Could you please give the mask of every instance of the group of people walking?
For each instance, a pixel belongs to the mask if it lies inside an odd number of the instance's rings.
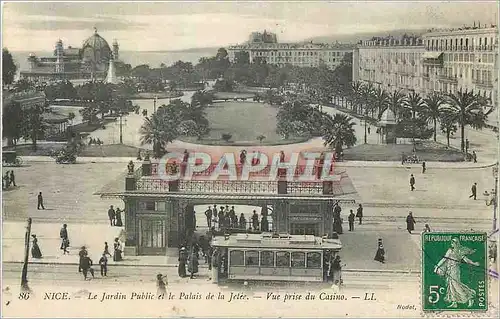
[[[111,226],[123,227],[122,217],[121,212],[122,214],[122,210],[119,210],[121,209],[117,207],[116,210],[114,208],[112,204],[108,210],[108,216],[110,223]]]
[[[90,137],[89,140],[88,144],[89,146],[92,145],[103,145],[103,142],[98,138],[94,138]]]
[[[219,230],[232,228],[246,230],[247,228],[247,220],[243,212],[240,215],[238,219],[234,206],[229,207],[228,205],[225,206],[221,205],[218,209],[217,205],[213,205],[213,209],[210,205],[205,212],[206,222],[209,229]],[[260,218],[256,210],[253,210],[252,215],[250,218],[250,223],[249,230],[269,231],[269,222],[267,218],[267,214],[263,213]]]
[[[333,211],[333,227],[334,231],[338,234],[342,234],[343,232],[343,228],[342,226],[343,220],[341,216],[342,209],[340,205],[336,204]],[[360,226],[362,224],[363,214],[363,207],[360,203],[357,209],[356,213],[355,215],[352,209],[351,209],[349,214],[348,217],[349,231],[354,231],[354,230],[355,219],[358,218]]]

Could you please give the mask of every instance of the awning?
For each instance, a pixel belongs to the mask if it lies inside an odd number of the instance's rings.
[[[186,199],[211,201],[222,200],[296,200],[330,201],[338,201],[342,204],[352,204],[356,203],[355,199],[349,198],[334,197],[326,195],[316,195],[306,196],[302,195],[298,196],[296,195],[274,194],[220,194],[192,193],[151,193],[125,192],[123,193],[98,193],[94,195],[99,195],[103,198],[137,197],[162,198]]]
[[[428,52],[424,52],[422,57],[425,59],[437,59],[444,53],[442,52],[430,51]]]

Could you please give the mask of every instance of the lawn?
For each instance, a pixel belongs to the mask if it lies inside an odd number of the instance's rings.
[[[215,94],[214,92],[215,99],[227,99],[242,98],[251,99],[256,95],[253,93],[233,92],[216,92]]]
[[[226,102],[216,103],[212,106],[206,109],[207,119],[210,121],[211,131],[208,136],[199,141],[194,138],[182,138],[182,140],[201,144],[227,144],[221,140],[221,134],[228,133],[233,135],[229,144],[238,145],[260,145],[257,136],[262,135],[267,137],[262,141],[262,145],[277,144],[285,144],[299,142],[295,140],[284,140],[275,132],[276,128],[276,120],[277,108],[264,103],[248,102],[232,102]]]
[[[401,154],[411,155],[413,147],[411,144],[390,144],[386,145],[362,144],[344,150],[344,160],[369,161],[401,161]],[[463,154],[456,150],[448,148],[444,145],[430,141],[423,141],[421,145],[417,145],[417,155],[421,160],[426,161],[455,162],[463,161],[464,157]]]

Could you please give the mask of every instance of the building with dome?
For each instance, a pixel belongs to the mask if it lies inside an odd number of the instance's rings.
[[[43,82],[57,80],[86,79],[105,79],[111,61],[119,61],[119,45],[115,39],[111,47],[105,39],[99,35],[95,28],[94,34],[84,41],[81,48],[74,48],[70,46],[64,48],[62,40],[56,42],[53,56],[45,57],[38,57],[31,53],[28,58],[29,66],[29,70],[19,72],[22,78],[37,82]]]

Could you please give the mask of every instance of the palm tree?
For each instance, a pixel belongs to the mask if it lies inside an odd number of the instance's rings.
[[[383,110],[384,112],[387,108],[389,101],[389,97],[388,93],[384,90],[379,87],[374,90],[373,95],[373,111],[377,111],[378,113],[377,119],[381,117]]]
[[[465,126],[468,125],[476,129],[480,129],[486,125],[486,115],[482,112],[486,102],[484,98],[478,95],[475,95],[471,92],[465,92],[459,91],[453,94],[448,94],[446,97],[447,104],[444,109],[450,112],[452,119],[460,125],[461,143],[461,150],[465,151]]]
[[[356,141],[355,130],[352,126],[357,125],[352,120],[352,118],[344,114],[340,114],[336,113],[333,117],[331,115],[325,116],[325,123],[323,126],[323,135],[324,145],[335,149],[336,153],[339,154],[342,152],[343,146],[351,147],[355,145]]]
[[[149,144],[153,144],[153,151],[156,158],[161,157],[165,150],[168,143],[173,142],[173,140],[179,136],[179,131],[178,129],[181,121],[180,112],[172,104],[167,106],[161,106],[150,118],[146,118],[144,123],[139,130],[141,145]]]
[[[437,131],[437,123],[440,118],[443,111],[443,107],[444,101],[442,94],[435,92],[430,95],[424,99],[424,104],[420,114],[428,123],[432,121],[433,125],[434,133],[433,132],[434,141],[436,141]]]
[[[425,103],[420,94],[414,92],[410,92],[412,93],[408,94],[405,100],[403,105],[411,112],[411,118],[415,119],[417,113],[421,112],[421,111],[424,107]]]
[[[381,117],[383,112],[388,108],[392,111],[395,117],[396,121],[397,121],[400,114],[405,101],[405,95],[399,90],[394,90],[388,97],[388,102],[386,106],[383,110],[380,111],[379,118]]]
[[[361,98],[363,89],[363,86],[361,82],[357,81],[352,83],[350,88],[349,97],[351,103],[351,107],[354,112],[357,112],[359,106],[361,102]]]
[[[447,145],[449,148],[450,144],[450,136],[454,134],[457,130],[456,123],[454,116],[454,114],[448,110],[443,109],[440,114],[440,118],[439,119],[441,126],[441,131],[446,134],[447,141]]]

